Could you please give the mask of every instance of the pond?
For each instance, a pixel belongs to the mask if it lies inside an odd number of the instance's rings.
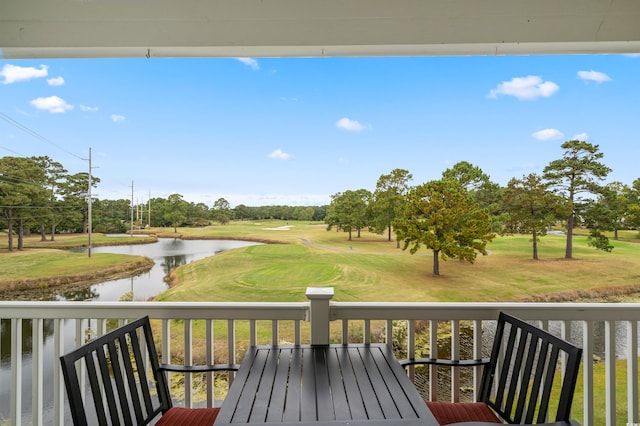
[[[256,242],[235,240],[184,240],[176,238],[160,238],[157,243],[98,247],[92,248],[92,254],[105,253],[111,253],[146,256],[155,260],[155,265],[147,272],[133,277],[107,281],[93,285],[85,291],[76,291],[62,292],[57,296],[57,300],[118,301],[126,292],[133,292],[133,300],[140,301],[145,301],[159,294],[168,288],[164,278],[173,268],[214,255],[226,250],[260,244]],[[86,248],[72,250],[86,253]]]

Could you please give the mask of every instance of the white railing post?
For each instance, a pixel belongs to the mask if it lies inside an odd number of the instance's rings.
[[[310,302],[310,313],[309,318],[311,326],[311,345],[325,345],[329,344],[330,302],[334,294],[334,289],[331,287],[322,288],[316,287],[308,287],[306,291],[306,296]]]

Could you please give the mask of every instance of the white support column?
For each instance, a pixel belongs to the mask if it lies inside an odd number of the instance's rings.
[[[313,345],[325,345],[329,344],[330,305],[330,301],[333,297],[335,290],[331,287],[320,288],[316,287],[308,287],[306,291],[306,295],[310,302],[311,343]]]

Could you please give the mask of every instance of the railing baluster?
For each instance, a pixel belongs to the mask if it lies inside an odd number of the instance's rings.
[[[473,320],[473,356],[476,360],[482,358],[483,326],[483,322],[480,320]],[[473,369],[473,400],[477,402],[481,382],[482,370],[480,366],[475,366]]]
[[[12,393],[10,414],[12,426],[20,426],[22,423],[22,341],[22,319],[18,318],[11,318],[11,387]]]
[[[231,364],[236,363],[236,347],[235,324],[235,320],[227,320],[228,336],[228,349],[227,347],[228,353],[228,360],[227,362]],[[229,374],[229,387],[232,384],[234,376],[233,374]],[[253,344],[255,345],[255,339]]]
[[[364,320],[363,329],[363,343],[368,344],[372,343],[371,342],[371,320],[368,319]]]
[[[84,343],[83,335],[84,337],[83,326],[84,320],[79,318],[80,319],[76,319],[75,326],[75,348],[82,346]],[[84,363],[80,363],[77,367],[80,385],[82,399],[84,400],[85,398],[86,380],[85,367]]]
[[[300,320],[294,320],[294,338],[296,346],[301,344],[301,324]]]
[[[638,334],[638,321],[627,321],[627,390],[628,412],[627,423],[638,423],[639,419],[638,410]]]
[[[584,410],[583,426],[594,426],[594,418],[593,411],[589,408],[594,406],[594,394],[593,387],[594,383],[593,372],[593,357],[594,353],[593,330],[593,321],[585,320],[587,321],[583,321],[583,371],[584,403],[583,401]]]
[[[347,319],[343,319],[345,320],[342,320],[342,344],[347,344],[349,340],[348,335],[349,337],[349,322]]]
[[[257,321],[255,320],[250,320],[249,323],[249,329],[250,345],[253,346],[257,345]]]
[[[415,339],[415,321],[411,320],[407,320],[407,358],[414,358],[419,357],[419,354],[416,354]],[[411,365],[409,368],[409,376],[412,381],[416,380],[415,379],[415,366]]]
[[[615,372],[616,362],[616,349],[615,342],[616,336],[615,325],[615,321],[607,321],[604,322],[605,328],[605,396],[605,419],[607,426],[615,426],[616,404],[616,376]]]
[[[393,350],[393,320],[390,319],[386,321],[386,337],[385,337],[387,345],[389,346],[389,348]]]
[[[184,365],[189,366],[193,365],[192,344],[192,319],[183,319],[184,335],[183,337],[184,341]],[[188,408],[192,408],[192,374],[184,374],[184,382],[185,386],[184,395],[184,406]]]
[[[272,320],[272,344],[274,345],[278,345],[279,343],[279,332],[278,321],[276,320]]]
[[[64,426],[64,400],[65,390],[61,367],[59,359],[65,352],[64,341],[64,328],[65,320],[56,318],[54,320],[54,332],[53,363],[53,403],[54,417],[53,422],[54,426]]]
[[[34,318],[32,321],[32,382],[32,425],[42,426],[43,422],[42,413],[43,415],[43,360],[44,356],[43,351],[44,342],[43,333],[43,318]]]
[[[162,363],[171,363],[171,342],[170,321],[172,320],[167,319],[163,319],[162,322]]]
[[[214,356],[214,344],[215,340],[213,324],[213,320],[207,318],[205,325],[205,340],[206,364],[211,365],[215,363]],[[206,372],[206,379],[207,403],[207,408],[212,408],[214,405],[215,394],[214,390],[215,378],[213,372]]]
[[[451,320],[451,360],[460,360],[460,322],[457,320]],[[460,398],[460,368],[450,367],[451,375],[451,398],[452,402],[459,402]]]
[[[438,358],[437,332],[438,328],[438,324],[437,320],[429,320],[429,357],[434,358]],[[438,399],[437,392],[438,383],[437,378],[437,365],[429,365],[429,392],[431,401],[435,401]]]

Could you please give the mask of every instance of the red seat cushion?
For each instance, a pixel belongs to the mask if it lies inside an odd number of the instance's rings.
[[[459,422],[479,421],[484,422],[502,423],[494,412],[484,403],[479,402],[469,403],[458,403],[434,401],[427,401],[426,404],[441,426]]]
[[[191,408],[173,407],[164,414],[156,424],[157,425],[169,426],[176,425],[201,426],[212,426],[220,410],[219,408]]]

